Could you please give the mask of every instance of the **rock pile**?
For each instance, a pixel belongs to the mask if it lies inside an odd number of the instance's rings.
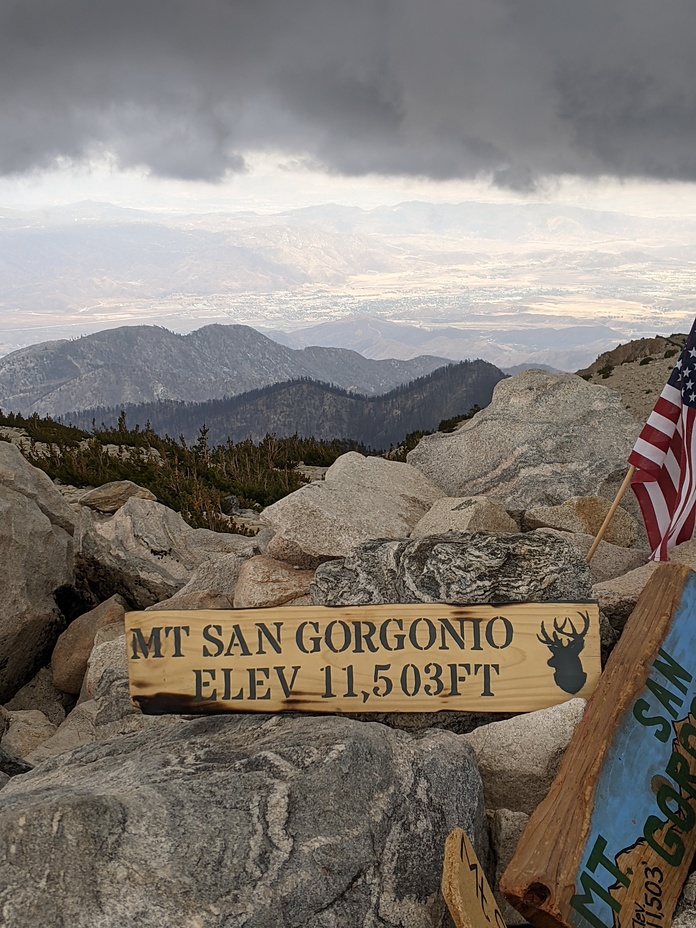
[[[600,599],[605,653],[610,650],[651,572],[642,527],[624,510],[589,568],[584,558],[640,426],[607,389],[576,377],[529,371],[498,384],[491,406],[450,434],[429,436],[400,464],[349,452],[316,481],[264,510],[262,531],[252,538],[195,529],[133,485],[103,487],[70,501],[9,442],[0,441],[0,577],[4,598],[0,625],[0,908],[7,928],[125,925],[214,928],[218,926],[443,926],[449,923],[439,888],[444,838],[455,825],[466,829],[492,880],[505,867],[525,822],[547,790],[585,704],[577,699],[545,711],[504,719],[452,712],[418,716],[308,717],[294,714],[197,718],[142,716],[129,700],[123,615],[127,609],[251,608],[281,604],[486,603]],[[696,541],[677,548],[675,559],[696,567]],[[506,909],[510,925],[521,921]]]

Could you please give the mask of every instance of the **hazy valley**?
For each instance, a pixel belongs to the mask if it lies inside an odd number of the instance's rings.
[[[120,209],[106,204],[85,203],[31,213],[3,211],[0,220],[0,354],[49,339],[63,338],[125,324],[156,324],[187,333],[209,322],[242,323],[258,327],[280,341],[300,347],[310,343],[354,348],[373,358],[409,358],[429,352],[454,360],[481,357],[503,368],[531,362],[571,370],[590,363],[600,353],[631,337],[687,329],[692,312],[696,223],[552,205],[436,204],[414,202],[369,210],[331,205],[270,214],[244,213],[183,216]],[[359,330],[369,326],[371,338]]]

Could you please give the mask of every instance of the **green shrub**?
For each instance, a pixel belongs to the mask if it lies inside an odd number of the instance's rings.
[[[244,508],[261,509],[303,486],[308,481],[296,468],[298,461],[327,467],[348,450],[368,451],[355,442],[292,438],[280,439],[270,434],[257,443],[250,440],[213,447],[208,444],[208,428],[202,425],[196,443],[189,447],[184,440],[158,436],[149,425],[129,429],[122,413],[115,429],[94,428],[91,434],[45,418],[0,413],[0,424],[25,429],[32,440],[31,447],[23,452],[28,460],[55,480],[78,487],[101,485],[108,482],[128,479],[150,490],[161,503],[180,513],[191,526],[230,532],[247,532],[225,517],[224,500],[231,495],[236,496]],[[48,444],[48,449],[37,447],[38,443]]]
[[[37,412],[26,418],[18,414],[10,413],[5,414],[0,409],[0,426],[8,426],[25,430],[31,439],[36,442],[51,443],[58,442],[64,445],[74,446],[88,437],[88,433],[74,427],[65,425],[48,417],[40,418]]]
[[[418,430],[407,434],[405,437],[396,447],[392,446],[384,455],[386,459],[395,461],[406,462],[406,457],[408,453],[415,448],[423,436],[432,433],[427,431]]]
[[[453,432],[462,422],[471,419],[482,409],[476,404],[465,414],[441,420],[436,431],[445,432]]]

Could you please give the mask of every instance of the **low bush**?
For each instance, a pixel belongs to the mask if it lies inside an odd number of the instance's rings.
[[[243,532],[241,528],[225,515],[225,499],[232,495],[237,497],[242,507],[260,509],[300,488],[308,480],[295,467],[300,462],[327,466],[348,450],[367,451],[356,443],[343,441],[324,441],[297,437],[279,439],[270,434],[257,444],[250,440],[213,447],[208,445],[206,425],[202,426],[196,443],[189,446],[181,436],[178,440],[158,435],[149,427],[129,429],[122,413],[115,428],[94,428],[91,434],[48,419],[0,413],[0,424],[24,429],[30,437],[30,446],[22,450],[26,458],[56,481],[78,487],[98,486],[108,482],[128,479],[151,491],[161,503],[180,513],[191,526],[230,532]]]

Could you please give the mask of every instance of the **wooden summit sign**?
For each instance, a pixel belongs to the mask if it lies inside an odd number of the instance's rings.
[[[468,837],[462,829],[456,827],[446,839],[442,880],[442,892],[456,928],[506,928],[506,923],[495,901],[494,895],[484,874],[483,869]]]
[[[589,696],[600,677],[599,618],[597,603],[547,603],[465,607],[436,604],[362,606],[338,608],[294,606],[248,610],[205,610],[132,612],[125,616],[131,699],[146,714],[284,710],[334,712],[529,711],[557,704],[575,696]]]
[[[564,756],[559,772],[544,801],[534,812],[501,881],[501,891],[528,921],[541,928],[668,928],[696,846],[696,574],[679,564],[659,566],[642,594]]]

